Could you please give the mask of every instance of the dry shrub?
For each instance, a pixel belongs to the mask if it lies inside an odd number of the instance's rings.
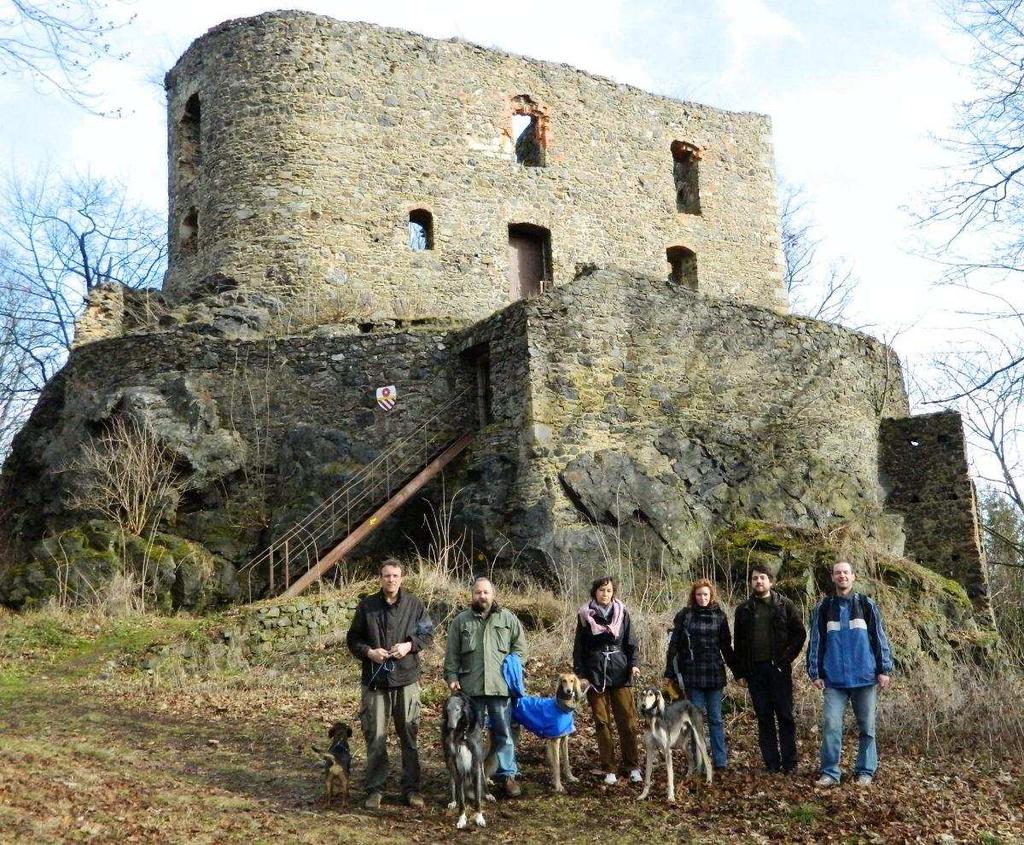
[[[367,290],[357,290],[347,286],[321,286],[290,293],[276,318],[281,332],[285,334],[316,326],[366,318],[373,312],[375,305],[373,294]]]

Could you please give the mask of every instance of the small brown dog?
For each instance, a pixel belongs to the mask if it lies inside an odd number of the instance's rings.
[[[335,722],[328,731],[328,736],[332,743],[326,752],[313,746],[312,750],[320,757],[324,764],[325,788],[324,807],[329,806],[336,795],[341,794],[343,808],[348,806],[352,756],[349,748],[348,741],[353,732],[347,723]]]

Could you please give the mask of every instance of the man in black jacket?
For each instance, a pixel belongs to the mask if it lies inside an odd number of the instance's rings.
[[[751,567],[750,584],[753,595],[736,609],[734,625],[735,676],[747,683],[758,722],[758,740],[767,771],[793,773],[797,766],[793,696],[792,663],[800,653],[806,637],[806,630],[799,612],[790,600],[771,590],[772,576],[770,571],[759,563]]]
[[[351,652],[362,661],[362,698],[359,718],[366,742],[367,754],[365,782],[367,798],[364,806],[368,809],[379,808],[388,771],[386,740],[389,723],[393,718],[402,753],[402,791],[409,806],[422,808],[424,803],[419,794],[420,770],[417,745],[418,725],[420,712],[419,653],[431,641],[433,626],[421,602],[412,595],[401,590],[403,571],[400,562],[389,558],[383,562],[380,571],[381,591],[360,601],[347,635],[347,645]]]

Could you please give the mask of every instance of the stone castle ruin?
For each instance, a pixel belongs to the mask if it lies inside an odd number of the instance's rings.
[[[750,519],[821,530],[852,524],[881,549],[913,558],[963,585],[980,608],[986,600],[974,502],[958,415],[910,416],[899,363],[887,346],[858,332],[785,313],[769,120],[651,94],[567,67],[470,45],[298,12],[276,12],[222,24],[195,41],[168,74],[170,264],[161,293],[106,287],[90,301],[68,363],[47,388],[2,471],[6,529],[26,560],[0,575],[0,599],[12,605],[62,589],[86,591],[132,553],[146,563],[169,606],[199,607],[281,589],[424,471],[424,494],[389,512],[354,554],[408,543],[443,499],[477,554],[554,581],[567,566],[590,574],[613,548],[627,543],[634,557],[685,575],[720,528]],[[89,508],[90,479],[98,470],[81,458],[120,418],[153,435],[175,488],[145,536],[126,540],[116,521]],[[377,387],[398,388],[393,411],[377,405]]]

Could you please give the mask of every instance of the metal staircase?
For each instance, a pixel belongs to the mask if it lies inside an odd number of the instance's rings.
[[[253,575],[266,571],[268,591],[272,594],[281,590],[286,597],[298,595],[348,555],[362,541],[468,447],[474,436],[466,403],[473,390],[468,387],[440,407],[413,431],[390,445],[302,519],[277,538],[264,550],[239,570],[239,575],[245,574],[251,602]]]

